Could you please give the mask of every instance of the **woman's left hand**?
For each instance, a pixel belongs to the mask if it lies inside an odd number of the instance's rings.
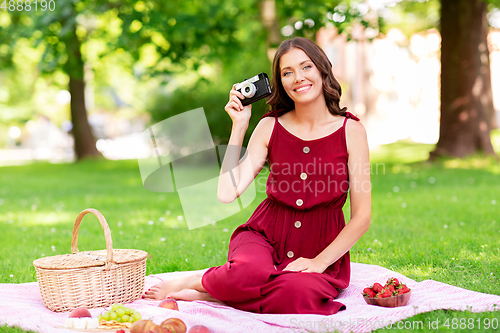
[[[325,267],[314,259],[309,259],[300,257],[287,265],[284,270],[285,271],[308,272],[322,273],[325,271],[326,267]]]

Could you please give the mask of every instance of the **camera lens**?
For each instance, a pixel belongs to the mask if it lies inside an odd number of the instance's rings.
[[[257,87],[253,84],[249,82],[244,82],[242,88],[241,87],[241,92],[245,97],[246,98],[250,98],[254,96],[257,90]]]

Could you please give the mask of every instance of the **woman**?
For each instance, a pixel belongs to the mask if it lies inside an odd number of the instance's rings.
[[[273,63],[272,88],[273,92],[268,101],[273,111],[264,116],[256,127],[248,143],[246,158],[238,162],[239,151],[225,156],[222,169],[219,181],[218,197],[221,202],[232,202],[248,187],[269,159],[270,171],[266,189],[268,197],[259,205],[249,221],[236,229],[231,238],[227,263],[187,278],[160,283],[145,293],[145,298],[162,299],[168,296],[176,299],[221,301],[238,309],[261,313],[310,313],[327,315],[346,309],[344,305],[333,300],[338,296],[338,290],[348,287],[350,274],[349,250],[369,228],[371,213],[371,197],[369,155],[365,129],[354,116],[339,107],[341,89],[332,72],[331,64],[322,49],[308,39],[297,37],[283,42],[277,50]],[[241,101],[245,97],[233,87],[225,109],[233,121],[229,147],[241,147],[251,114],[251,105],[243,106]],[[345,224],[342,208],[350,187],[351,220]]]

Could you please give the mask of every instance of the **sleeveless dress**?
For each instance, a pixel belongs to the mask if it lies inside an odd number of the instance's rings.
[[[259,313],[304,314],[315,314],[330,315],[346,308],[343,304],[334,300],[341,290],[348,286],[350,278],[350,261],[348,252],[325,270],[323,274],[281,271],[291,262],[300,257],[313,259],[331,243],[345,226],[342,208],[345,204],[349,187],[345,126],[348,118],[360,121],[348,111],[342,127],[327,136],[312,140],[303,140],[288,132],[275,117],[275,123],[268,147],[268,156],[270,172],[266,186],[267,198],[260,204],[247,222],[236,229],[232,235],[229,246],[228,260],[224,265],[210,268],[202,277],[202,285],[211,296],[237,309]]]

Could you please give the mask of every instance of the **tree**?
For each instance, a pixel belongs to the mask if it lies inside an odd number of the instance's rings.
[[[95,157],[102,156],[96,147],[96,141],[92,134],[88,120],[87,111],[85,103],[84,61],[82,57],[81,48],[81,42],[77,35],[76,10],[76,4],[70,2],[66,4],[61,12],[61,25],[66,28],[66,33],[60,33],[60,41],[66,45],[67,60],[62,67],[64,71],[69,77],[69,91],[71,95],[71,117],[73,125],[72,131],[74,139],[74,147],[77,159],[83,159],[89,157]]]
[[[489,53],[487,41],[488,25],[486,17],[488,4],[484,1],[478,0],[441,0],[441,36],[442,40],[441,49],[441,108],[440,137],[435,149],[431,154],[431,159],[441,155],[457,157],[461,158],[481,151],[487,154],[495,154],[490,140],[491,120],[493,112],[491,85]]]
[[[441,58],[441,109],[440,138],[435,149],[431,154],[431,159],[441,155],[463,157],[481,151],[487,154],[495,154],[491,143],[490,132],[496,125],[492,96],[490,70],[489,53],[487,41],[488,25],[486,17],[488,10],[488,3],[492,6],[500,6],[500,0],[440,0],[441,8],[441,17],[440,24],[442,41]],[[339,5],[327,3],[311,6],[308,2],[307,7],[317,13],[316,17],[324,19],[315,19],[314,30],[325,25],[324,17],[326,12],[337,14],[337,18],[341,17],[342,24],[334,23],[339,30],[343,28],[350,29],[353,22],[359,21],[366,26],[370,23],[358,17],[353,17],[349,21],[349,15],[359,9],[359,2],[352,2],[349,6],[344,4]],[[418,1],[414,0],[399,0],[397,8],[392,9],[406,13],[412,13],[423,19],[416,24],[399,23],[395,25],[404,25],[406,31],[414,31],[415,27],[424,29],[429,22],[425,17],[427,11],[435,5],[435,0]],[[313,13],[305,11],[296,16],[295,21],[312,17]],[[297,14],[297,9],[301,8],[300,4],[290,4],[295,11],[289,11],[290,17]],[[378,26],[383,28],[385,23],[379,15]]]
[[[68,89],[71,94],[71,114],[77,159],[100,155],[95,146],[95,141],[90,130],[85,102],[84,64],[88,64],[89,53],[98,51],[90,50],[89,41],[98,40],[106,42],[106,50],[97,54],[97,58],[106,56],[118,50],[127,53],[133,61],[125,70],[133,71],[138,80],[146,80],[153,76],[161,77],[166,83],[173,78],[171,74],[195,69],[207,62],[219,62],[225,65],[238,62],[244,67],[251,62],[252,56],[239,57],[242,49],[250,50],[256,46],[246,42],[251,36],[259,38],[255,34],[256,29],[249,22],[259,15],[255,8],[258,0],[244,2],[211,0],[204,1],[160,0],[135,1],[131,0],[60,0],[56,2],[52,1],[45,1],[53,6],[49,9],[32,11],[9,10],[9,24],[6,29],[0,29],[0,42],[11,46],[11,51],[19,40],[29,41],[34,46],[44,46],[44,53],[38,67],[42,73],[51,73],[62,72],[68,76]],[[4,55],[0,51],[0,67],[7,68],[12,59],[12,53]]]
[[[84,62],[81,51],[82,40],[77,34],[77,13],[83,9],[82,4],[72,0],[63,1],[44,1],[44,7],[36,8],[34,4],[27,7],[22,3],[23,10],[13,10],[8,32],[1,36],[4,42],[14,45],[20,39],[30,40],[36,45],[43,43],[45,47],[45,51],[39,67],[42,72],[49,73],[60,70],[69,76],[68,89],[71,95],[71,117],[73,125],[72,131],[75,145],[75,152],[77,159],[102,156],[96,147],[96,141],[92,134],[88,121],[85,101]],[[5,62],[9,63],[8,57]],[[5,35],[9,36],[8,40]]]
[[[92,39],[106,40],[108,49],[97,56],[102,57],[117,50],[127,53],[137,65],[145,55],[149,60],[139,66],[129,65],[139,79],[146,79],[154,75],[161,76],[166,83],[173,78],[170,74],[187,70],[194,71],[205,64],[217,64],[235,78],[234,69],[243,73],[255,70],[255,54],[260,54],[263,45],[271,52],[284,37],[280,34],[287,30],[279,27],[291,28],[293,34],[313,38],[317,30],[326,25],[335,25],[340,32],[345,31],[349,35],[353,25],[369,26],[379,32],[383,26],[382,17],[369,8],[366,2],[333,0],[328,2],[322,0],[298,1],[254,0],[243,1],[231,0],[181,1],[145,0],[141,1],[125,0],[58,0],[54,11],[33,13],[13,12],[10,26],[0,31],[0,42],[11,44],[21,37],[45,46],[44,60],[39,64],[44,72],[62,71],[69,76],[69,89],[73,97],[71,106],[77,157],[93,156],[96,152],[94,140],[91,136],[86,115],[84,96],[83,64],[87,62],[88,41]],[[447,155],[462,157],[480,150],[493,154],[489,134],[493,117],[486,36],[486,3],[479,0],[440,0],[443,8],[441,26],[443,41],[442,101],[440,139],[432,156]],[[426,6],[420,1],[400,0],[399,4],[405,11],[420,10]],[[84,23],[98,17],[98,27],[89,27]],[[7,62],[0,51],[0,67]],[[488,0],[497,5],[500,0]],[[430,0],[434,5],[439,0]]]

